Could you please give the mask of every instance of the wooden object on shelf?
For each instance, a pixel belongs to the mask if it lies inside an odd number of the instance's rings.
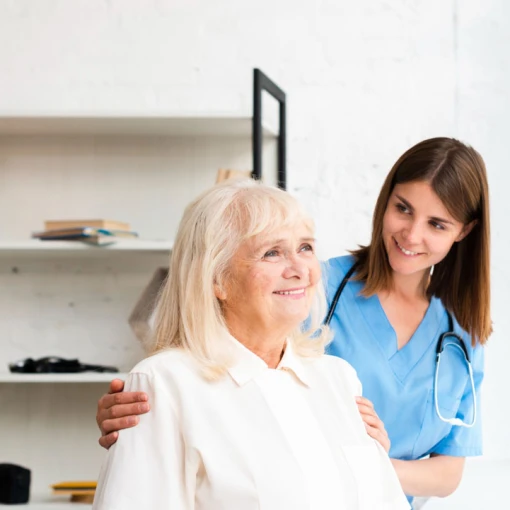
[[[44,223],[46,231],[51,230],[69,229],[76,228],[91,227],[101,229],[127,231],[131,230],[130,224],[114,220],[96,219],[90,219],[86,220],[46,220]]]
[[[62,482],[51,485],[54,495],[66,495],[71,496],[70,501],[84,503],[92,503],[93,501],[97,485],[97,481],[70,481],[66,482]]]
[[[219,169],[217,173],[216,183],[222,182],[228,179],[237,178],[235,179],[247,178],[251,178],[251,171],[244,171],[229,169]]]
[[[128,323],[138,339],[144,346],[145,348],[149,347],[152,334],[151,319],[153,315],[159,294],[160,290],[168,276],[168,268],[159,267],[155,272],[149,283],[142,293],[128,319]]]

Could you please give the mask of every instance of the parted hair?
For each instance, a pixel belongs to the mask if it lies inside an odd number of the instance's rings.
[[[364,282],[363,295],[370,296],[382,290],[390,290],[392,282],[391,270],[382,236],[384,214],[395,185],[417,181],[427,182],[454,218],[465,225],[475,221],[473,229],[463,240],[454,243],[446,257],[434,267],[434,271],[427,289],[428,297],[436,296],[455,317],[462,328],[471,336],[472,344],[485,343],[492,331],[490,311],[490,228],[488,183],[484,161],[476,150],[453,138],[433,138],[418,143],[403,154],[394,165],[387,177],[380,192],[373,215],[371,244],[352,252],[358,264],[356,279]]]
[[[215,286],[222,288],[227,282],[235,285],[235,281],[228,281],[233,257],[243,242],[260,234],[269,234],[278,229],[306,225],[312,236],[314,232],[313,221],[304,211],[296,199],[286,192],[250,179],[225,181],[204,192],[186,208],[179,226],[171,256],[169,274],[161,290],[155,315],[153,344],[151,349],[153,353],[166,349],[179,347],[189,352],[200,365],[204,376],[213,380],[224,375],[229,365],[228,353],[223,351],[225,343],[217,341],[228,331],[220,303],[215,294]],[[325,345],[330,338],[329,328],[320,326],[326,310],[326,303],[323,285],[320,281],[312,305],[310,318],[288,335],[296,354],[303,356],[317,356],[323,354]]]

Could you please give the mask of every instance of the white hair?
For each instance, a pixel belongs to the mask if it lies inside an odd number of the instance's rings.
[[[229,363],[228,356],[219,346],[223,344],[217,341],[228,331],[220,303],[215,294],[215,285],[221,287],[225,284],[233,257],[244,241],[262,233],[269,234],[278,229],[304,224],[313,236],[314,228],[313,221],[304,211],[296,199],[286,192],[250,179],[226,181],[213,187],[200,195],[186,208],[179,227],[171,257],[169,274],[160,295],[156,312],[152,352],[174,347],[180,347],[190,352],[202,368],[205,376],[210,379],[217,379],[226,373]],[[320,325],[327,309],[323,284],[319,282],[313,301],[309,318],[288,336],[299,356],[318,356],[324,354],[324,346],[330,338],[329,329]]]

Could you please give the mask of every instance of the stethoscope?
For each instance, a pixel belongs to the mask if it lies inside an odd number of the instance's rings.
[[[469,353],[464,341],[454,330],[453,319],[451,314],[447,309],[448,325],[448,330],[440,335],[436,348],[435,376],[434,377],[434,403],[436,413],[440,420],[455,426],[460,426],[470,428],[474,426],[476,422],[477,413],[476,396],[473,373]],[[441,356],[448,345],[457,349],[462,353],[468,370],[472,392],[473,404],[473,416],[471,422],[468,423],[457,417],[449,418],[444,417],[441,413],[438,404],[438,377],[441,360]],[[335,294],[323,325],[329,325],[331,321],[341,295],[347,283],[357,268],[355,263],[346,274],[340,284]]]

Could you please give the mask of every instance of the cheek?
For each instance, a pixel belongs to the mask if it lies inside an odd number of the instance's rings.
[[[317,258],[314,258],[309,267],[309,276],[310,282],[312,285],[316,285],[320,281],[322,276],[321,271],[321,267],[319,262]]]
[[[246,287],[251,293],[256,295],[272,293],[274,289],[274,285],[275,279],[271,272],[266,269],[264,270],[255,270],[248,275]]]
[[[442,257],[446,256],[452,247],[454,243],[453,239],[447,238],[449,239],[431,239],[429,245],[431,251]]]
[[[386,212],[383,218],[382,227],[382,232],[383,236],[392,231],[392,223],[391,218],[388,212]]]
[[[393,213],[389,211],[387,211],[384,216],[383,221],[383,234],[390,234],[395,232],[399,230],[400,223],[400,219]]]

